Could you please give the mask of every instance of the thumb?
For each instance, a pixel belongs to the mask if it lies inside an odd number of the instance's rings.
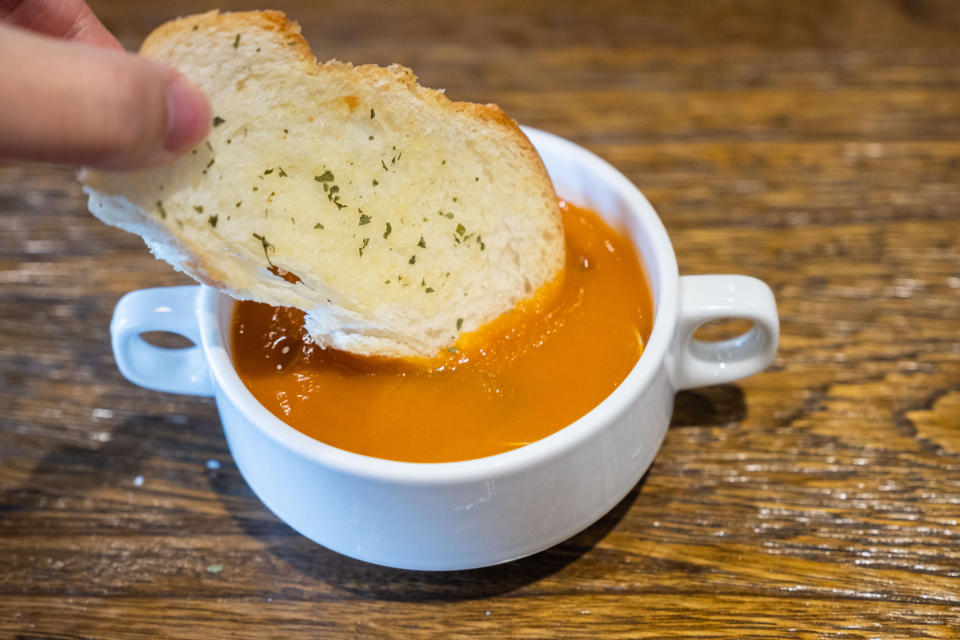
[[[0,79],[0,157],[85,165],[108,169],[141,168],[166,163],[204,139],[211,125],[211,111],[206,96],[175,70],[157,62],[124,52],[56,40],[0,25]]]

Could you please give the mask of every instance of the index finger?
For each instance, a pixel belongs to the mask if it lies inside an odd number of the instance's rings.
[[[106,28],[83,0],[0,0],[0,21],[15,26],[61,39],[78,41],[101,47],[116,49],[123,49],[122,45]]]

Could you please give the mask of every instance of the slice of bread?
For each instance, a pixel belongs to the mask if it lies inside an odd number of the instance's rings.
[[[451,102],[443,93],[418,86],[414,73],[403,67],[354,66],[336,61],[318,63],[296,25],[278,11],[221,13],[216,11],[175,20],[159,27],[144,42],[140,53],[174,66],[205,91],[216,114],[208,140],[167,167],[124,173],[85,170],[81,175],[92,213],[107,223],[141,235],[155,255],[196,279],[236,297],[306,310],[308,331],[316,343],[361,354],[428,358],[455,344],[459,334],[477,329],[560,276],[564,260],[564,243],[558,201],[540,158],[516,124],[498,106]]]

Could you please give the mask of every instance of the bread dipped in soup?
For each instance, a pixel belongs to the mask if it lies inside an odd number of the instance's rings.
[[[442,92],[421,87],[410,69],[317,61],[296,24],[277,11],[222,13],[215,11],[174,20],[157,28],[144,42],[140,53],[174,66],[208,95],[215,115],[208,140],[166,167],[127,172],[84,171],[81,175],[92,213],[107,223],[141,235],[155,255],[199,281],[241,299],[301,309],[310,339],[317,345],[364,355],[428,359],[454,346],[461,334],[474,331],[563,277],[564,241],[558,200],[540,158],[518,126],[496,106],[449,101]]]

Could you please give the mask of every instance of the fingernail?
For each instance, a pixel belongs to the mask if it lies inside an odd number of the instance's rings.
[[[208,100],[201,91],[180,74],[176,72],[166,87],[167,113],[167,128],[163,146],[167,151],[182,152],[202,141],[206,136],[211,125],[211,110]]]

